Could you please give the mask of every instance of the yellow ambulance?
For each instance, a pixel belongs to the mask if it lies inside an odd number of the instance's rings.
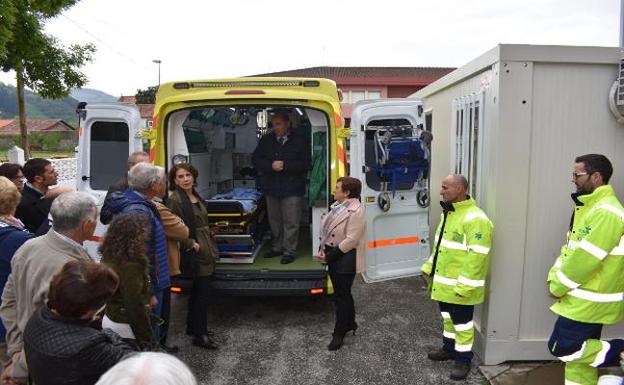
[[[78,188],[91,194],[102,204],[107,188],[124,175],[128,153],[148,148],[152,162],[169,170],[175,163],[188,162],[198,168],[197,192],[206,200],[211,224],[219,247],[220,256],[214,276],[216,293],[236,295],[321,295],[333,293],[326,266],[315,259],[319,246],[320,218],[332,202],[331,192],[338,178],[349,173],[347,138],[350,142],[352,163],[350,174],[363,180],[362,198],[367,210],[367,269],[364,279],[373,281],[417,274],[428,253],[428,225],[425,195],[428,187],[427,172],[409,169],[407,162],[391,168],[393,153],[400,148],[413,152],[411,144],[402,147],[396,144],[407,139],[414,143],[424,125],[422,106],[418,101],[392,100],[355,104],[352,119],[352,129],[344,128],[338,88],[332,80],[311,78],[249,78],[181,81],[162,84],[157,92],[153,120],[143,122],[136,106],[117,103],[105,104],[82,104],[79,110],[81,121],[78,168]],[[279,258],[264,258],[264,254],[270,247],[270,236],[266,216],[266,202],[258,188],[252,156],[260,138],[271,130],[271,115],[278,110],[288,114],[292,130],[309,138],[312,163],[308,175],[297,255],[293,263],[281,264]],[[94,240],[87,245],[92,255],[97,258],[96,246],[105,232],[105,225],[99,224]],[[171,291],[186,291],[185,280],[177,280]],[[413,171],[418,174],[413,178],[404,178]],[[426,157],[425,151],[418,156]]]

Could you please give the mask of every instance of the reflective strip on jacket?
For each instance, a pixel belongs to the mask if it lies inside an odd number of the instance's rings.
[[[432,284],[432,299],[448,303],[470,305],[482,303],[484,298],[486,279],[488,272],[493,225],[486,215],[476,204],[473,198],[469,198],[464,201],[452,204],[455,211],[449,211],[437,258],[436,269]],[[441,227],[444,213],[442,215],[433,243],[434,249],[430,258],[422,267],[422,271],[431,276],[433,258],[440,234]]]
[[[548,279],[550,292],[560,299],[550,308],[555,313],[576,321],[589,323],[614,324],[624,319],[624,210],[610,185],[599,186],[592,194],[579,196],[572,228],[568,235],[568,239],[554,265],[549,272]]]

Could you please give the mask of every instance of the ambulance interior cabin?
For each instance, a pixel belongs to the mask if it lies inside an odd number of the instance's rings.
[[[327,211],[330,192],[328,185],[329,176],[328,159],[328,116],[322,111],[304,107],[260,105],[235,105],[231,106],[203,106],[172,112],[166,121],[167,133],[167,167],[187,161],[198,169],[197,191],[207,203],[211,225],[218,243],[220,254],[219,264],[228,264],[228,268],[258,268],[294,270],[323,268],[316,258],[321,213]],[[272,111],[288,112],[291,131],[307,137],[310,143],[311,165],[307,178],[296,261],[286,265],[279,264],[280,258],[264,258],[263,254],[270,248],[270,236],[265,197],[257,188],[258,173],[252,162],[252,155],[261,137],[271,132]]]

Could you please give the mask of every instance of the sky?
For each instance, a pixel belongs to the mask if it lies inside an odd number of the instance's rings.
[[[114,96],[135,94],[136,90],[158,84],[158,66],[153,60],[161,60],[161,82],[181,80],[233,77],[317,66],[360,66],[459,67],[500,43],[521,44],[619,46],[620,0],[427,0],[313,0],[214,0],[208,1],[172,0],[83,0],[46,24],[46,32],[55,36],[65,45],[92,42],[98,47],[94,60],[83,68],[89,79],[87,87],[101,90]],[[14,84],[13,74],[0,73],[0,82]]]

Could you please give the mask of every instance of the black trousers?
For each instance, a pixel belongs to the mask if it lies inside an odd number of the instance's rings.
[[[349,330],[355,328],[355,311],[354,302],[351,291],[355,276],[355,266],[356,250],[351,250],[336,260],[332,261],[328,264],[328,270],[334,289],[335,314],[336,318],[334,330],[334,335],[343,335]]]
[[[163,299],[162,304],[161,313],[160,317],[163,319],[164,323],[160,327],[160,339],[159,341],[161,345],[166,345],[170,322],[170,316],[171,296],[171,292],[169,288],[166,288],[163,293]]]
[[[187,316],[187,328],[194,336],[199,336],[207,333],[207,322],[209,303],[209,298],[212,287],[212,276],[202,276],[193,278],[192,292],[189,297]]]

